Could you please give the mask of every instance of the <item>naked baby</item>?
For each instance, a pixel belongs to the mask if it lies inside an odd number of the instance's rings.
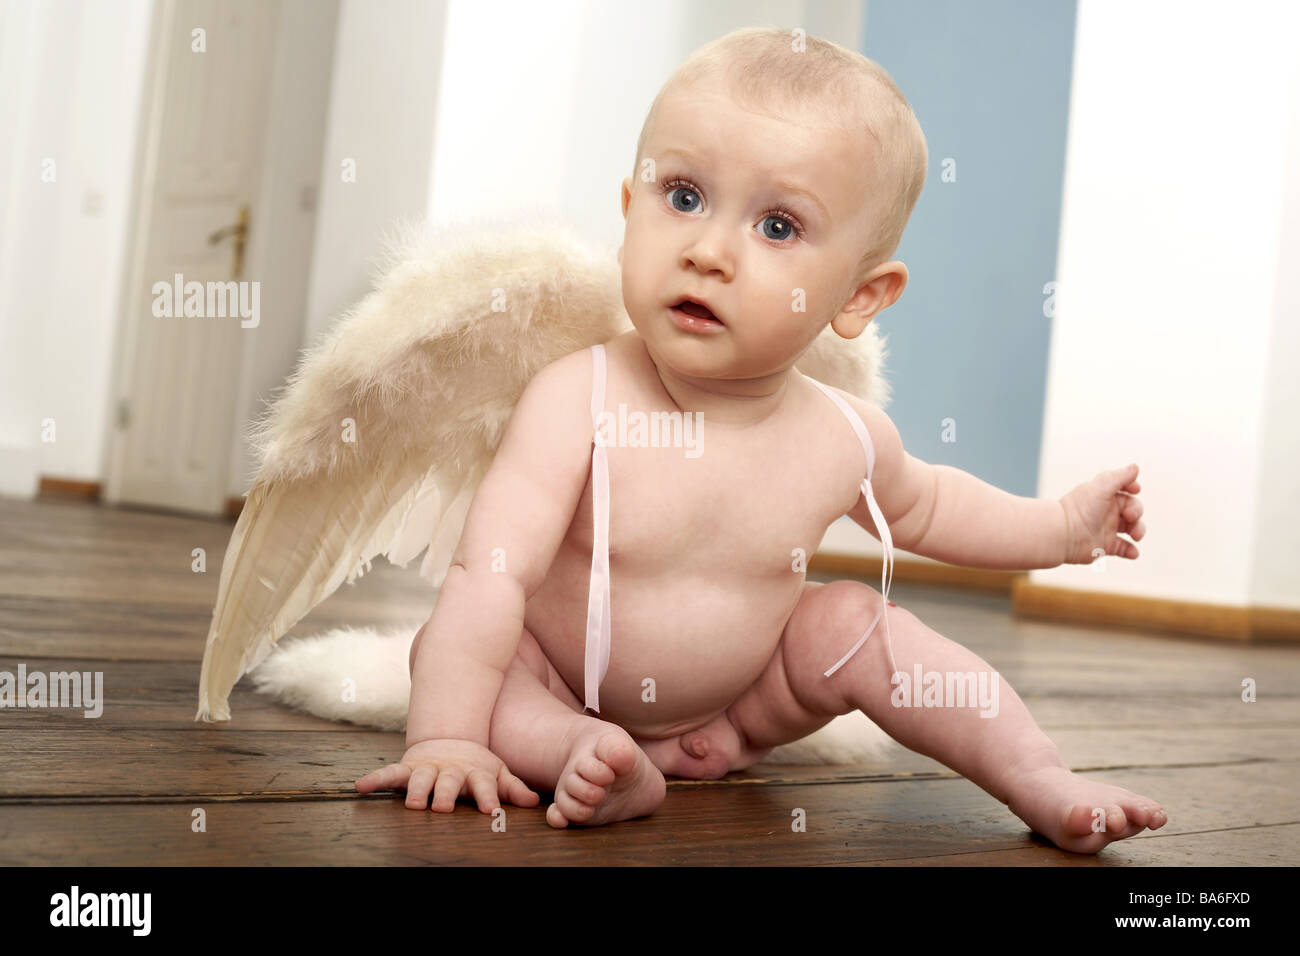
[[[890,419],[876,406],[800,374],[799,357],[828,324],[847,341],[900,297],[909,276],[903,263],[891,259],[924,182],[928,155],[918,122],[889,77],[869,59],[826,42],[767,29],[740,30],[696,51],[663,87],[644,123],[633,175],[623,182],[622,296],[635,330],[545,366],[526,389],[472,505],[437,603],[411,648],[412,683],[404,758],[357,781],[357,790],[406,789],[409,808],[451,812],[463,794],[487,814],[504,802],[536,807],[540,790],[555,793],[545,817],[554,827],[601,824],[651,814],[665,798],[665,774],[706,780],[740,769],[858,708],[899,742],[964,774],[1059,847],[1084,853],[1166,822],[1161,806],[1148,798],[1073,774],[1012,689],[985,662],[860,582],[809,583],[794,555],[814,553],[829,525],[843,515],[906,551],[965,566],[1020,570],[1090,562],[1100,553],[1134,559],[1144,531],[1136,465],[1101,473],[1058,500],[1016,498],[952,467],[929,465],[907,454]],[[997,707],[911,707],[899,686],[917,670],[981,675],[995,683]],[[608,423],[619,410],[693,417],[695,449],[621,441]]]

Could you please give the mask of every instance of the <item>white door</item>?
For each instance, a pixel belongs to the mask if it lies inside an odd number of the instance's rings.
[[[266,0],[160,0],[148,112],[143,122],[140,191],[126,301],[113,437],[104,499],[209,514],[221,514],[228,486],[242,345],[258,319],[241,317],[257,299],[247,265],[236,275],[237,243],[259,228],[258,211],[252,204],[257,193],[279,3]]]

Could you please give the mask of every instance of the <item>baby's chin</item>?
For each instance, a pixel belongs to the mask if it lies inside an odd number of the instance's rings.
[[[679,376],[716,380],[731,380],[757,378],[778,373],[794,364],[802,350],[797,348],[795,342],[780,344],[766,343],[761,347],[747,343],[727,329],[708,334],[695,334],[678,330],[668,319],[665,327],[657,327],[642,316],[629,316],[653,361],[661,368],[668,368]]]

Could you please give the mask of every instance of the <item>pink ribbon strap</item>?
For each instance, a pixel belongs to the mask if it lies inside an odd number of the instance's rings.
[[[593,440],[592,463],[593,541],[584,665],[585,707],[599,714],[598,689],[607,672],[610,654],[611,634],[610,609],[610,582],[608,540],[609,512],[609,477],[607,448],[599,427],[599,416],[603,409],[606,373],[603,345],[592,346],[593,358],[593,381],[592,404]]]
[[[835,664],[825,672],[824,676],[829,677],[847,662],[862,647],[883,615],[885,622],[886,641],[891,670],[891,675],[897,673],[887,615],[889,591],[892,580],[894,560],[892,538],[882,513],[873,495],[869,479],[864,479],[861,485],[862,492],[866,499],[869,510],[885,551],[885,559],[882,565],[882,587],[881,591],[883,599],[881,607],[866,630],[849,651]]]
[[[884,550],[884,561],[882,565],[882,605],[866,630],[854,645],[840,660],[823,674],[829,678],[856,653],[866,641],[879,621],[884,616],[887,647],[892,675],[897,672],[893,653],[887,613],[889,591],[892,580],[894,561],[892,537],[880,508],[874,498],[870,477],[874,469],[874,448],[869,435],[860,417],[846,401],[833,390],[809,376],[809,381],[830,398],[845,416],[857,435],[866,457],[866,476],[860,486]]]

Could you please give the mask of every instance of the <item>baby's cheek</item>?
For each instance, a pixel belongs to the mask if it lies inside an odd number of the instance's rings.
[[[623,303],[631,318],[638,319],[647,314],[649,310],[653,308],[653,304],[648,295],[648,291],[643,281],[625,274],[623,285]]]
[[[634,261],[628,259],[625,252],[625,261],[623,275],[623,292],[624,306],[633,318],[649,316],[658,309],[667,307],[666,297],[670,294],[670,282],[660,278],[649,267],[638,269]]]

